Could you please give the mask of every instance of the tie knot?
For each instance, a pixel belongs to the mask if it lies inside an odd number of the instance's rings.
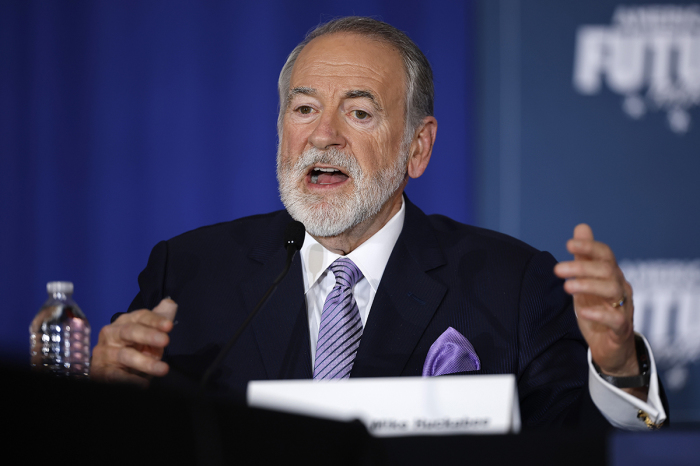
[[[359,269],[349,258],[341,257],[334,261],[329,268],[333,273],[336,279],[336,285],[339,285],[347,287],[353,287],[363,276],[362,272]]]

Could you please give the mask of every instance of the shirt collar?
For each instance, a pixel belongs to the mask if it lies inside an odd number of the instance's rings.
[[[360,270],[372,288],[376,292],[394,246],[402,230],[405,216],[405,203],[402,196],[402,204],[400,210],[380,230],[350,253],[346,257],[350,258]],[[341,256],[326,249],[307,232],[300,252],[302,260],[302,268],[304,279],[304,290],[305,294],[315,284],[333,262]]]

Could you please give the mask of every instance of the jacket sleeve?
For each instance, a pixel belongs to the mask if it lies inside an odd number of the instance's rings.
[[[165,290],[167,259],[168,261],[168,246],[166,241],[160,241],[152,250],[146,267],[138,276],[139,292],[134,299],[129,307],[127,312],[139,309],[153,309],[163,298],[167,297]]]
[[[588,392],[588,366],[586,360],[587,345],[578,327],[571,297],[563,290],[563,281],[554,275],[553,270],[556,261],[548,252],[539,252],[532,257],[525,270],[521,284],[519,304],[520,308],[518,328],[518,385],[523,423],[526,428],[570,426],[575,427],[608,429],[610,425],[594,405]]]

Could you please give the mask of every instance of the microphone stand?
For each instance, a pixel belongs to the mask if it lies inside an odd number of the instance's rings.
[[[199,389],[199,394],[203,393],[210,378],[214,372],[219,366],[230,350],[235,344],[243,332],[265,303],[276,289],[278,285],[288,272],[290,268],[294,256],[298,249],[297,244],[293,242],[289,242],[286,247],[287,253],[287,257],[285,267],[279,276],[274,280],[272,284],[252,311],[244,321],[233,336],[222,349],[219,353],[217,357],[208,368],[201,381]]]
[[[301,222],[294,221],[287,225],[285,232],[285,246],[287,253],[286,264],[280,275],[275,279],[270,287],[233,336],[222,349],[214,361],[210,364],[201,380],[191,411],[196,447],[197,464],[204,465],[224,465],[222,442],[215,413],[211,404],[205,403],[204,395],[206,387],[212,375],[220,365],[223,360],[252,320],[272,294],[290,269],[292,261],[296,252],[301,249],[304,240],[305,228]]]

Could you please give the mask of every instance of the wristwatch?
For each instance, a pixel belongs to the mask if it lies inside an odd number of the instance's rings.
[[[600,367],[593,361],[593,365],[600,377],[607,382],[618,388],[633,388],[648,387],[650,379],[650,361],[648,352],[644,341],[640,335],[635,334],[635,345],[640,374],[638,375],[626,377],[616,377],[602,373]]]

